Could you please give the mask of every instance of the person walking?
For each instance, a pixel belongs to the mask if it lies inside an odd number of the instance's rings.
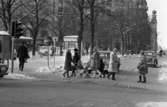
[[[23,42],[21,46],[19,48],[17,54],[18,59],[19,57],[19,70],[22,71],[23,71],[25,62],[26,62],[29,57],[28,50],[25,43]]]
[[[92,69],[93,70],[95,70],[95,75],[97,76],[99,74],[100,64],[100,54],[96,48],[94,50],[93,56]]]
[[[136,82],[141,83],[146,83],[147,81],[146,75],[148,72],[148,67],[146,62],[146,58],[143,51],[142,53],[141,51],[141,59],[137,67],[139,71],[139,80]]]
[[[69,71],[71,71],[72,67],[71,68],[72,58],[71,51],[69,50],[67,50],[65,58],[65,62],[64,67],[65,72],[63,74],[64,78],[66,74],[68,79],[69,77]]]
[[[79,69],[79,63],[80,59],[79,50],[75,48],[74,50],[74,54],[73,59],[72,61],[74,65],[72,71],[72,75],[70,76],[75,77],[76,75],[76,71],[78,67]]]
[[[118,71],[118,67],[120,63],[119,61],[121,60],[119,59],[117,54],[117,50],[115,47],[113,50],[113,54],[111,51],[110,56],[110,58],[108,70],[108,79],[110,79],[111,74],[112,76],[112,80],[116,80],[115,76]]]

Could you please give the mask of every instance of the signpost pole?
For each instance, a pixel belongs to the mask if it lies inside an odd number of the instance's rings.
[[[11,58],[11,73],[13,73],[14,67],[14,43],[15,39],[16,38],[12,37],[12,45]]]

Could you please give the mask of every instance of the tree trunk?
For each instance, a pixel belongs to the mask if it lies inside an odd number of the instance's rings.
[[[80,10],[79,8],[80,12],[80,27],[78,41],[79,55],[82,56],[82,52],[81,54],[82,48],[82,41],[83,37],[84,23],[84,6],[83,8],[84,4],[84,0],[80,1],[82,2],[80,8],[79,6]]]
[[[90,26],[91,28],[91,54],[93,54],[94,44],[94,38],[95,28],[95,24],[94,11],[94,7],[93,4],[90,8],[91,20],[90,18],[91,23],[90,21],[91,25]]]
[[[33,48],[32,55],[35,56],[36,52],[36,35],[33,35]]]

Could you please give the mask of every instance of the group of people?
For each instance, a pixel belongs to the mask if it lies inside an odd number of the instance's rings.
[[[107,76],[109,80],[112,75],[112,80],[116,80],[115,78],[115,74],[119,71],[120,63],[120,58],[118,58],[117,51],[117,49],[114,49],[113,52],[110,57],[109,65],[110,66],[106,67],[107,65],[104,61],[102,57],[100,57],[100,54],[97,49],[94,49],[93,55],[91,56],[89,61],[87,62],[85,66],[82,65],[78,49],[74,49],[74,54],[73,58],[69,49],[66,53],[65,62],[65,67],[64,65],[65,73],[64,71],[63,76],[68,78],[71,77],[75,77],[77,72],[77,70],[82,70],[80,69],[84,70],[84,73],[88,75],[87,76],[92,73],[95,72],[95,75],[99,75],[99,77],[105,77],[107,74]],[[72,72],[70,76],[69,74],[70,70]],[[107,68],[109,69],[106,69]]]
[[[65,73],[64,71],[63,76],[68,78],[71,77],[75,77],[76,75],[76,70],[80,68],[78,67],[83,67],[78,63],[81,62],[79,51],[79,50],[75,48],[74,50],[74,54],[73,58],[70,50],[67,50],[65,60],[65,67],[64,65]],[[72,71],[71,75],[70,76],[70,71]]]
[[[81,60],[78,49],[74,49],[74,54],[73,58],[70,50],[67,51],[65,61],[65,67],[64,65],[65,73],[64,71],[63,76],[68,78],[71,77],[75,77],[77,72],[77,70],[81,70],[82,69],[84,74],[85,73],[88,76],[94,72],[94,74],[98,76],[103,78],[107,77],[109,79],[116,80],[116,74],[120,71],[120,67],[121,63],[120,62],[120,58],[118,56],[118,51],[115,47],[112,52],[110,54],[110,58],[108,63],[105,63],[104,59],[100,56],[100,54],[97,49],[94,49],[94,51],[92,55],[90,56],[90,60],[87,62],[85,66],[82,65]],[[143,52],[141,54],[141,59],[137,67],[139,75],[139,79],[138,82],[141,83],[146,83],[146,75],[148,72],[148,67],[146,62],[146,58]],[[71,71],[72,73],[69,72]]]

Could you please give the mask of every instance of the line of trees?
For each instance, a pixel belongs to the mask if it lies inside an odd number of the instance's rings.
[[[116,47],[124,54],[127,50],[132,50],[136,51],[147,48],[150,44],[150,33],[151,31],[147,14],[147,9],[140,8],[137,6],[142,4],[141,3],[137,4],[135,8],[131,8],[128,4],[133,3],[125,0],[119,1],[113,0],[109,2],[108,1],[109,5],[106,4],[107,2],[103,0],[44,0],[0,0],[0,18],[1,26],[2,30],[11,31],[10,29],[12,20],[20,20],[25,26],[30,33],[30,34],[33,39],[33,55],[35,55],[36,46],[38,37],[45,34],[47,35],[58,36],[62,47],[63,37],[65,35],[79,35],[78,44],[79,50],[81,50],[81,45],[83,42],[84,49],[88,50],[91,46],[91,53],[93,52],[93,48],[96,47],[100,48],[105,49]],[[63,12],[61,16],[57,13],[60,1],[63,1]],[[120,2],[121,5],[113,5],[114,2]]]

